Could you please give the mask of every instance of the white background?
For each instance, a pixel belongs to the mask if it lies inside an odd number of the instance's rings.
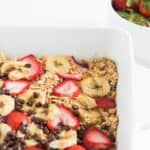
[[[0,0],[0,26],[71,26],[94,27],[107,26],[107,19],[108,19],[107,15],[108,9],[107,4],[108,0]],[[134,125],[136,133],[134,138],[135,144],[135,150],[140,150],[149,149],[150,130],[150,118],[149,114],[150,106],[150,77],[150,70],[143,67],[135,63],[134,66],[134,95],[135,93],[134,102]]]

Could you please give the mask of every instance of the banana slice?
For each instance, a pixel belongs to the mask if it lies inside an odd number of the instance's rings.
[[[89,96],[85,94],[81,94],[75,99],[77,99],[79,103],[81,103],[82,106],[87,109],[91,109],[97,107],[97,105],[95,99],[94,99]]]
[[[26,147],[30,147],[35,146],[39,143],[35,140],[33,139],[26,139],[25,142]]]
[[[47,120],[48,116],[47,114],[48,114],[46,109],[42,107],[37,108],[35,110],[35,114],[32,116],[36,117],[46,120]]]
[[[31,100],[35,102],[36,103],[41,102],[39,103],[44,104],[46,101],[46,93],[43,91],[39,89],[28,89],[26,92],[20,95],[19,94],[19,98],[25,100],[26,102]]]
[[[17,137],[21,138],[25,138],[25,145],[28,147],[37,145],[39,143],[32,137],[36,134],[38,134],[41,140],[47,140],[47,136],[48,135],[44,134],[43,130],[39,128],[36,124],[32,122],[33,123],[29,123],[27,127],[27,132],[28,132],[30,136],[27,140],[25,137],[25,134],[20,132],[19,130],[17,133]]]
[[[99,77],[88,77],[81,81],[81,87],[83,92],[92,97],[105,96],[110,92],[110,86],[107,80],[103,78]]]
[[[17,80],[25,78],[25,73],[22,72],[18,70],[15,70],[11,71],[8,75],[9,79],[13,80]]]
[[[59,113],[60,112],[58,108],[55,104],[53,104],[49,105],[50,106],[46,109],[44,108],[36,108],[35,110],[36,114],[34,116],[39,118],[47,120],[51,120],[55,119],[56,115],[57,117]]]
[[[26,147],[34,146],[38,144],[38,143],[35,139],[31,138],[27,139],[24,140]],[[22,139],[25,138],[25,134],[24,134],[19,131],[17,133],[17,137],[22,138]]]
[[[5,123],[1,123],[0,126],[0,144],[2,144],[2,141],[3,143],[6,136],[8,133],[9,132],[11,132],[11,128],[6,124]]]
[[[77,144],[77,134],[75,130],[68,130],[70,131],[65,131],[61,132],[60,137],[60,139],[52,141],[49,145],[50,148],[59,149],[64,149],[74,145]]]
[[[60,72],[64,73],[68,73],[71,67],[71,65],[67,59],[66,57],[60,56],[52,56],[54,57],[49,57],[46,63],[46,69],[51,72],[53,73]]]
[[[32,137],[33,135],[37,134],[39,135],[39,136],[42,140],[46,140],[47,139],[47,135],[43,133],[43,130],[39,128],[38,127],[35,123],[30,123],[27,128],[27,129]]]
[[[47,118],[48,120],[52,120],[56,118],[54,117],[57,117],[59,113],[60,112],[58,108],[55,104],[51,104],[48,109]]]
[[[1,69],[1,73],[4,74],[9,72],[13,70],[14,69],[18,69],[25,66],[25,63],[24,62],[20,62],[13,60],[15,61],[10,60],[12,61],[8,61],[2,65]]]
[[[14,110],[15,107],[15,103],[14,99],[10,96],[4,95],[0,95],[0,115],[5,116],[9,114],[12,110]]]
[[[94,124],[101,123],[102,117],[101,113],[97,110],[88,110],[90,111],[83,109],[79,109],[80,116],[83,122],[87,124]]]

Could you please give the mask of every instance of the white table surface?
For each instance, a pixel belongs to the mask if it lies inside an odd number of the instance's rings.
[[[63,26],[94,27],[107,26],[107,11],[108,13],[107,4],[108,0],[0,0],[0,26]],[[150,83],[150,70],[143,67],[135,63],[134,66],[134,91],[135,95],[134,102],[134,126],[136,131],[135,138],[135,150],[148,149],[149,145],[150,133],[150,119],[149,115],[150,105],[150,93],[149,89]]]

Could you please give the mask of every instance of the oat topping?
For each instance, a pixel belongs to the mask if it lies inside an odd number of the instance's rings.
[[[117,141],[116,137],[117,135],[118,119],[117,112],[116,91],[118,78],[117,65],[112,59],[100,57],[87,60],[83,60],[77,61],[73,56],[50,56],[48,57],[44,56],[38,57],[31,55],[15,59],[6,57],[4,54],[0,54],[0,150],[78,150],[117,150]]]

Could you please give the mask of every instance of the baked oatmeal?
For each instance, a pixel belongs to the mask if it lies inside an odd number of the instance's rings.
[[[95,58],[88,60],[77,60],[71,56],[56,56],[44,57],[46,56],[37,57],[33,55],[29,55],[19,58],[11,58],[7,57],[3,54],[0,54],[0,150],[81,150],[117,150],[117,141],[116,137],[117,133],[118,120],[116,102],[116,90],[118,78],[118,75],[116,63],[112,60],[108,58]]]

